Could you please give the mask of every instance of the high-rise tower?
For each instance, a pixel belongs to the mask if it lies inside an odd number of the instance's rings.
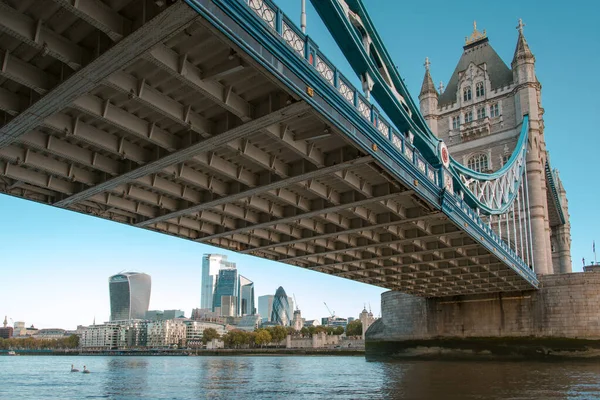
[[[284,289],[280,286],[277,290],[274,297],[271,318],[271,322],[276,323],[280,325],[287,326],[291,323],[291,310],[288,296],[286,294]]]
[[[240,316],[249,315],[255,315],[256,313],[254,297],[254,284],[252,281],[241,275],[239,275],[239,302],[238,313]]]
[[[216,282],[213,298],[213,311],[219,311],[220,316],[237,316],[239,311],[239,276],[236,268],[226,268],[219,270]]]
[[[148,311],[151,291],[151,277],[145,273],[129,272],[125,272],[109,277],[109,287],[111,310],[110,321],[120,321],[134,319],[143,319]]]
[[[227,260],[227,256],[216,254],[206,254],[203,256],[202,267],[201,292],[201,298],[200,307],[203,309],[213,309],[213,301],[215,288],[219,271],[224,268],[235,268],[235,263],[229,262]]]

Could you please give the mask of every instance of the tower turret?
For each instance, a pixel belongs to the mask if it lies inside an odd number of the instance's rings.
[[[439,96],[430,73],[430,65],[429,58],[427,57],[424,64],[425,68],[425,74],[419,96],[420,106],[420,110],[423,116],[433,133],[437,135],[437,125],[438,103],[438,96]]]
[[[551,247],[551,230],[547,202],[547,189],[545,176],[547,156],[543,127],[543,111],[539,103],[541,86],[537,80],[535,73],[535,59],[528,45],[523,32],[524,24],[519,18],[517,44],[511,65],[513,74],[513,81],[516,86],[515,105],[515,113],[518,123],[522,121],[525,114],[529,115],[529,144],[527,154],[527,175],[530,209],[533,255],[536,273],[541,274],[554,273]]]
[[[530,49],[524,36],[523,29],[525,25],[520,18],[519,23],[517,27],[519,34],[516,47],[511,65],[513,72],[514,83],[519,84],[531,82],[537,82],[537,79],[535,75],[535,58]]]

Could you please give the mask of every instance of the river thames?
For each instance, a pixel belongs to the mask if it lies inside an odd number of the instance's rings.
[[[361,357],[313,356],[238,356],[216,357],[144,357],[19,356],[15,357],[0,357],[0,399],[196,399],[200,398],[223,399],[430,399],[589,399],[600,398],[600,364],[589,362],[445,362],[425,361],[370,362]],[[91,374],[70,373],[71,363],[81,370],[86,364]]]

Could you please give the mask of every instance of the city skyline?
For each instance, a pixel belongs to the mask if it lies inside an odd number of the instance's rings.
[[[150,302],[150,309],[183,309],[188,313],[200,303],[199,290],[202,253],[223,253],[239,265],[240,274],[254,278],[256,295],[272,294],[280,284],[290,294],[294,293],[306,319],[318,319],[328,314],[322,303],[326,302],[340,315],[345,317],[357,315],[365,303],[370,303],[375,315],[379,314],[379,295],[382,289],[215,248],[5,196],[0,196],[0,241],[3,252],[4,287],[0,295],[0,313],[16,321],[26,321],[28,326],[73,328],[77,324],[91,324],[94,317],[99,321],[108,320],[110,312],[105,278],[120,270],[141,269],[154,277],[153,297]],[[581,271],[581,259],[591,260],[594,229],[600,224],[600,218],[594,211],[594,200],[599,190],[583,181],[587,169],[572,158],[593,160],[600,140],[593,134],[594,126],[583,117],[593,114],[595,102],[590,97],[600,89],[597,81],[579,71],[580,63],[565,63],[565,59],[585,59],[585,65],[596,65],[600,57],[581,41],[582,36],[593,43],[599,37],[591,15],[573,17],[571,10],[558,10],[551,3],[541,10],[534,4],[507,2],[502,9],[492,11],[486,7],[468,13],[459,7],[449,9],[444,1],[431,4],[426,13],[411,4],[379,6],[370,0],[366,5],[383,39],[415,99],[422,81],[424,58],[430,57],[433,80],[447,82],[461,53],[463,38],[471,32],[473,19],[477,19],[479,28],[487,30],[491,43],[505,62],[510,62],[518,34],[514,28],[520,16],[526,24],[525,34],[537,61],[537,75],[543,86],[546,135],[553,165],[558,168],[569,193],[573,243],[572,247],[573,271]],[[308,32],[330,59],[350,78],[355,77],[310,5],[308,9]],[[399,14],[412,15],[403,30],[413,29],[423,33],[408,40],[397,40],[399,27],[394,21]],[[297,22],[299,14],[299,2],[279,2],[285,12]]]

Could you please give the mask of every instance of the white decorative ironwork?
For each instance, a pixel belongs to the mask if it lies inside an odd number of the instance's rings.
[[[353,103],[354,97],[354,92],[348,85],[347,86],[343,80],[339,80],[339,91],[342,95],[347,100],[351,103]]]
[[[282,36],[291,47],[300,55],[304,58],[304,50],[305,44],[303,39],[289,26],[284,21],[282,24]]]
[[[359,98],[358,103],[358,109],[361,114],[368,120],[370,120],[371,110],[370,105]]]
[[[427,175],[430,180],[434,183],[436,182],[435,177],[436,176],[434,170],[433,172],[432,168],[429,168],[427,171]]]
[[[512,201],[518,190],[524,169],[525,159],[525,152],[521,151],[516,160],[508,171],[495,179],[484,180],[469,176],[463,173],[459,173],[460,180],[468,190],[472,193],[476,200],[490,209],[504,209],[507,204]]]
[[[334,72],[331,67],[318,56],[316,58],[316,68],[319,73],[332,85],[334,85]]]
[[[424,173],[426,172],[426,166],[424,161],[418,157],[417,160],[417,165],[420,170]]]
[[[392,142],[396,148],[397,147],[401,152],[402,150],[402,141],[396,134],[392,135]]]
[[[377,119],[377,128],[378,130],[382,135],[383,136],[387,138],[389,137],[389,129],[390,129],[381,119]]]
[[[452,176],[445,168],[443,172],[444,181],[444,185],[445,189],[449,191],[450,193],[454,193],[453,186],[453,181]],[[473,218],[475,217],[473,214]]]
[[[406,145],[405,145],[404,149],[404,153],[405,157],[409,159],[412,162],[414,156],[414,152],[412,148],[410,146]]]
[[[276,28],[275,23],[276,14],[274,10],[267,5],[263,0],[249,0],[248,3],[249,7],[264,21],[274,29]]]

